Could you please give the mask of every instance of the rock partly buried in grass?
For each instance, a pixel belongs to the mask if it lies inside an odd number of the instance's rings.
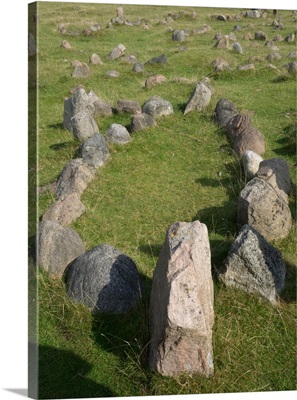
[[[145,82],[145,87],[147,88],[151,88],[155,86],[163,83],[167,81],[167,78],[165,76],[157,74],[158,75],[154,75],[147,78]]]
[[[145,64],[167,64],[167,59],[166,55],[162,54],[162,55],[154,57],[147,61]]]
[[[250,150],[246,150],[248,151],[245,151],[241,159],[243,167],[244,173],[244,175],[247,181],[248,181],[254,178],[256,173],[257,173],[260,164],[263,159],[261,156],[254,152]]]
[[[230,119],[238,113],[236,108],[234,104],[230,101],[224,98],[222,98],[217,102],[216,107],[213,116],[213,121],[223,128],[226,127],[227,124]]]
[[[218,277],[228,286],[240,289],[250,293],[257,293],[269,300],[271,303],[275,304],[279,296],[285,285],[286,268],[280,252],[272,246],[268,244],[262,235],[254,229],[248,225],[244,225],[238,235],[229,252],[228,256]]]
[[[77,65],[76,66],[72,74],[72,77],[75,78],[85,78],[89,77],[91,72],[90,69],[86,63],[82,63]]]
[[[76,232],[69,228],[65,228],[56,222],[48,221],[42,221],[39,226],[38,233],[38,265],[48,272],[52,276],[61,278],[68,264],[85,252],[85,249],[82,240]]]
[[[61,48],[62,47],[66,49],[71,49],[72,48],[70,44],[67,40],[63,40],[61,44]]]
[[[80,195],[76,193],[71,193],[63,200],[57,200],[45,213],[42,218],[43,221],[49,221],[56,222],[65,227],[69,225],[81,216],[85,211],[85,207],[80,199]]]
[[[217,40],[216,45],[215,43],[214,48],[221,49],[229,49],[230,47],[229,41],[229,37],[226,35],[223,36]]]
[[[225,60],[221,58],[216,58],[211,64],[211,65],[214,69],[215,72],[219,72],[227,70],[231,70],[229,63]]]
[[[288,203],[288,196],[290,193],[292,188],[290,175],[289,171],[289,167],[287,163],[284,159],[280,158],[274,158],[270,159],[264,160],[260,163],[259,168],[256,174],[256,178],[257,177],[264,180],[275,189],[282,198]]]
[[[124,144],[128,143],[132,140],[130,135],[126,127],[120,124],[115,123],[110,126],[106,132],[106,138],[108,142],[110,142],[118,144]]]
[[[211,99],[212,92],[208,85],[202,82],[198,82],[186,106],[184,113],[184,115],[188,113],[188,112],[195,111],[200,112],[204,110],[209,104]]]
[[[118,100],[117,105],[117,113],[120,114],[128,113],[129,114],[140,114],[141,112],[141,107],[138,101],[130,100]]]
[[[90,138],[85,141],[81,146],[80,150],[82,159],[89,165],[95,168],[101,167],[107,162],[110,157],[109,149],[106,141],[104,137],[100,134],[96,134]]]
[[[145,113],[141,113],[141,114],[134,115],[131,120],[130,127],[130,131],[133,132],[137,132],[148,128],[152,126],[156,126],[157,124],[153,117]]]
[[[172,35],[172,39],[173,41],[184,42],[186,39],[186,35],[184,30],[175,30]]]
[[[256,33],[255,31],[254,38],[256,40],[267,41],[267,35],[262,31],[257,31]]]
[[[246,224],[250,225],[269,241],[273,240],[282,239],[289,235],[292,225],[292,218],[290,210],[287,204],[274,188],[262,179],[255,177],[250,181],[240,193],[237,209],[237,224],[239,229]]]
[[[198,221],[190,223],[177,222],[170,226],[167,232],[165,241],[154,272],[150,304],[150,330],[151,336],[149,360],[150,367],[165,376],[173,376],[185,374],[200,374],[208,377],[214,374],[212,342],[212,328],[214,320],[214,313],[213,304],[214,298],[211,271],[211,258],[207,227]]]
[[[140,73],[144,72],[144,68],[143,64],[139,63],[141,62],[137,62],[133,65],[132,70],[132,71],[136,73]]]
[[[117,314],[126,313],[133,309],[142,297],[143,287],[139,273],[133,260],[112,246],[103,244],[93,248],[73,261],[69,266],[65,274],[66,276],[67,293],[69,297],[77,303],[85,304],[93,313],[100,312]]]
[[[143,104],[142,109],[142,113],[145,113],[151,116],[152,118],[157,119],[163,116],[167,116],[173,114],[173,107],[170,102],[169,102],[165,100],[159,96],[154,96],[151,98]]]
[[[110,60],[114,60],[119,58],[123,56],[126,50],[126,47],[122,44],[120,44],[114,48],[110,53],[108,56],[109,61]]]
[[[77,158],[69,161],[65,166],[62,171],[58,178],[57,183],[56,195],[58,199],[64,200],[69,194],[74,193],[81,194],[87,187],[90,182],[94,179],[95,175],[95,169],[90,166],[81,158]]]

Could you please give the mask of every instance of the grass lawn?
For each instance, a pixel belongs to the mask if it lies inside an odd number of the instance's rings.
[[[238,71],[236,67],[247,63],[251,56],[267,56],[272,51],[259,40],[243,41],[244,33],[263,30],[271,40],[279,33],[284,38],[296,30],[296,18],[291,11],[279,11],[285,29],[277,30],[272,25],[272,10],[268,10],[267,18],[220,21],[210,17],[214,14],[240,15],[243,10],[160,6],[124,6],[125,17],[133,22],[142,18],[149,21],[149,30],[139,26],[116,26],[112,29],[105,28],[112,17],[116,16],[116,4],[39,2],[38,7],[38,80],[37,179],[39,188],[56,181],[66,162],[78,156],[79,143],[63,127],[64,99],[70,96],[69,90],[80,83],[116,108],[117,99],[137,100],[141,105],[152,96],[158,95],[172,103],[175,113],[158,121],[158,126],[132,134],[133,141],[124,146],[110,145],[111,160],[97,171],[96,177],[80,197],[87,211],[70,226],[81,236],[87,250],[99,244],[110,244],[131,257],[135,262],[145,282],[145,293],[141,302],[135,310],[123,316],[91,315],[87,308],[68,301],[63,280],[50,278],[44,271],[38,271],[37,278],[39,301],[38,322],[40,398],[97,397],[296,390],[296,214],[295,210],[296,190],[296,77],[287,75],[283,65],[292,60],[286,56],[296,49],[296,42],[281,41],[276,43],[282,58],[273,62],[277,69],[267,68],[268,61],[256,62],[254,71]],[[290,205],[295,225],[287,238],[273,243],[282,253],[287,269],[286,286],[279,305],[274,307],[261,298],[224,287],[215,278],[215,272],[223,262],[236,234],[236,210],[238,196],[245,183],[239,162],[234,155],[223,131],[211,121],[217,101],[222,97],[232,100],[239,112],[250,112],[253,123],[264,135],[267,149],[264,158],[282,157],[288,162],[294,189],[290,197]],[[176,221],[192,221],[197,219],[206,224],[209,232],[215,288],[215,323],[213,329],[213,342],[215,375],[209,379],[198,376],[182,376],[178,378],[165,378],[149,370],[147,366],[148,334],[148,308],[152,276],[168,226]],[[210,104],[204,112],[183,115],[183,110],[196,84],[176,82],[175,77],[184,77],[197,82],[205,77],[209,77],[215,91]],[[145,73],[132,73],[132,65],[120,60],[108,61],[106,57],[120,42],[126,46],[126,55],[135,54],[141,63],[164,53],[168,61],[166,65],[145,66]],[[237,23],[242,29],[235,33],[243,48],[243,54],[213,48],[215,33],[229,34]],[[72,79],[72,60],[87,62],[93,53],[99,54],[104,65],[90,65],[91,75],[85,79]],[[207,33],[188,36],[186,42],[187,51],[179,51],[180,43],[172,41],[168,28],[193,30],[201,28],[206,23],[212,28]],[[129,126],[131,115],[96,118],[101,134],[114,122]],[[38,219],[54,201],[54,195],[46,189],[38,198]],[[210,64],[218,56],[228,61],[232,70],[215,74]],[[145,78],[154,74],[163,74],[167,82],[149,89],[144,88]],[[82,30],[97,22],[102,25],[102,30],[90,36],[83,36]],[[60,23],[67,23],[67,32],[77,31],[78,35],[61,35],[57,28]],[[164,25],[158,22],[167,18],[169,12],[180,17]],[[105,73],[111,69],[120,72],[120,78],[107,78]],[[68,51],[60,46],[65,38],[72,45]],[[36,226],[32,224],[29,231],[30,237],[34,238]],[[34,170],[30,179],[34,183],[36,175]],[[189,12],[196,11],[196,18],[192,17]]]

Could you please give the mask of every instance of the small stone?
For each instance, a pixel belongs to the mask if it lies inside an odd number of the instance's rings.
[[[121,75],[120,74],[118,71],[112,70],[110,72],[109,70],[106,74],[107,77],[112,78],[117,78]]]
[[[122,57],[126,49],[126,47],[122,44],[120,44],[112,50],[108,57],[109,60],[114,60],[119,58]]]
[[[266,58],[268,61],[277,60],[281,59],[283,57],[278,53],[272,53],[268,54]]]
[[[128,143],[132,140],[130,135],[128,131],[124,126],[120,124],[115,123],[110,126],[110,127],[106,132],[106,138],[108,142],[110,142],[118,144],[124,144]]]
[[[213,66],[215,72],[219,72],[227,70],[231,70],[229,63],[225,60],[221,58],[216,58],[211,64],[211,66]]]
[[[141,63],[137,62],[133,65],[132,70],[133,72],[140,73],[144,72],[144,67]]]
[[[98,54],[94,53],[93,53],[90,58],[90,63],[93,64],[98,65],[102,65],[103,63],[103,62]]]
[[[259,294],[268,300],[273,304],[277,304],[277,299],[285,285],[286,268],[280,252],[272,246],[268,244],[262,235],[254,229],[248,225],[244,225],[238,235],[230,250],[219,277],[227,286],[234,287],[247,292]]]
[[[267,35],[262,31],[257,31],[256,33],[255,31],[254,38],[256,40],[267,41]]]
[[[155,86],[163,83],[167,81],[167,78],[165,76],[161,75],[155,75],[147,78],[145,82],[145,87],[147,88],[151,88]]]
[[[173,114],[173,106],[167,101],[163,99],[159,96],[154,96],[151,98],[143,104],[142,109],[142,113],[144,113],[148,114],[155,119],[157,119],[163,116],[167,116]]]
[[[184,42],[186,40],[186,36],[184,30],[175,30],[172,35],[172,40],[175,41]]]
[[[242,71],[256,70],[255,69],[255,65],[253,63],[249,63],[249,64],[242,65],[237,67],[237,70]]]
[[[126,113],[133,114],[139,114],[141,113],[141,109],[140,105],[138,101],[130,100],[118,100],[117,105],[117,113],[120,114]]]
[[[229,42],[229,38],[226,34],[225,36],[222,36],[217,42],[214,46],[215,48],[220,49],[229,49],[230,47]]]
[[[148,128],[152,126],[156,126],[157,125],[156,122],[153,117],[145,113],[141,113],[141,114],[134,115],[131,120],[130,129],[131,132],[137,132]]]
[[[164,54],[156,57],[154,57],[146,62],[145,64],[167,64],[167,58]]]
[[[235,42],[233,45],[233,50],[237,53],[242,54],[243,52],[242,48],[240,44],[241,43]]]
[[[243,39],[246,40],[252,40],[252,34],[249,32],[248,32],[244,35]]]
[[[191,111],[195,111],[200,112],[204,110],[208,105],[210,102],[212,93],[208,85],[207,85],[202,82],[198,82],[186,106],[184,113],[184,115]]]
[[[89,77],[91,72],[87,64],[85,63],[81,63],[77,65],[76,66],[72,74],[72,77],[75,78],[85,78]]]
[[[213,117],[213,121],[218,124],[221,128],[226,127],[226,126],[229,120],[237,114],[237,110],[234,104],[230,101],[224,98],[221,98],[217,103],[214,113]]]
[[[285,37],[284,41],[285,39],[285,41],[291,43],[289,42],[294,42],[295,40],[295,34],[293,33]]]

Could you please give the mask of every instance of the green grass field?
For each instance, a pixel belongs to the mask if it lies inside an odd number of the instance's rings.
[[[148,19],[150,29],[144,30],[142,26],[122,26],[106,29],[107,24],[116,14],[117,5],[39,2],[38,7],[38,170],[38,186],[43,187],[55,181],[66,163],[77,155],[79,144],[70,132],[63,129],[63,104],[71,89],[80,83],[116,108],[117,99],[137,100],[142,104],[155,94],[173,103],[174,115],[158,120],[158,126],[133,134],[133,140],[125,146],[111,146],[111,160],[97,171],[96,177],[81,197],[87,211],[71,226],[81,237],[87,250],[104,243],[112,245],[131,257],[136,263],[145,283],[145,295],[135,310],[124,316],[91,315],[86,308],[72,303],[66,298],[64,281],[50,278],[44,271],[38,271],[37,277],[39,301],[38,324],[40,398],[96,397],[296,390],[296,227],[286,239],[273,243],[282,253],[287,269],[286,285],[279,306],[274,307],[261,298],[226,288],[214,278],[215,294],[215,323],[213,329],[213,342],[215,374],[209,379],[198,376],[186,376],[165,379],[147,368],[148,332],[148,307],[152,276],[168,225],[176,221],[192,221],[198,219],[208,226],[214,275],[224,260],[236,234],[236,209],[239,192],[245,185],[239,162],[232,152],[224,134],[211,120],[215,105],[222,96],[231,100],[241,112],[250,112],[254,124],[264,135],[267,148],[264,158],[282,157],[288,162],[294,187],[289,200],[295,227],[296,174],[296,134],[294,127],[296,120],[296,77],[287,75],[282,66],[291,60],[286,56],[296,49],[296,42],[276,42],[282,58],[274,62],[276,70],[267,68],[267,61],[255,64],[256,71],[237,71],[236,67],[248,62],[250,55],[266,56],[271,52],[262,42],[242,40],[245,33],[263,30],[271,40],[279,33],[284,37],[297,30],[292,11],[279,11],[285,28],[278,32],[271,24],[274,18],[270,9],[267,18],[221,21],[211,18],[212,14],[238,15],[243,10],[152,6],[124,6],[126,18],[132,21],[143,18]],[[174,82],[174,77],[184,77],[198,81],[209,76],[215,92],[207,109],[202,113],[183,114],[183,109],[196,85]],[[146,66],[144,74],[134,74],[131,65],[119,60],[107,62],[106,57],[120,42],[126,46],[126,55],[135,54],[142,64],[152,57],[165,54],[169,62],[163,66]],[[213,48],[217,31],[228,35],[237,23],[242,27],[236,35],[243,48],[243,54]],[[94,52],[104,60],[104,65],[90,65],[91,77],[81,80],[72,78],[71,61],[76,59],[86,63]],[[200,35],[190,35],[184,44],[188,51],[178,51],[180,43],[172,41],[167,29],[198,29],[205,24],[211,27],[210,32]],[[113,122],[129,125],[130,115],[97,118],[102,135]],[[38,219],[54,201],[54,195],[48,190],[38,197]],[[210,64],[217,57],[225,58],[232,67],[232,71],[215,74]],[[154,74],[166,75],[167,82],[150,89],[144,89],[145,78]],[[194,19],[185,14],[167,26],[158,24],[170,13],[178,13],[182,10],[197,12]],[[102,30],[89,38],[81,34],[83,29],[96,22],[102,24]],[[67,32],[78,31],[78,36],[61,35],[56,27],[61,23],[67,23]],[[108,79],[105,75],[108,70],[120,71],[120,78]],[[69,51],[59,46],[65,38],[73,46]],[[30,226],[29,237],[35,236],[35,226]]]

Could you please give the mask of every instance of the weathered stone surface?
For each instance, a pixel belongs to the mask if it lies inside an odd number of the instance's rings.
[[[86,63],[82,63],[77,65],[76,66],[72,74],[72,77],[75,78],[85,78],[89,77],[91,72],[87,64]]]
[[[232,47],[234,52],[241,54],[243,53],[243,51],[242,47],[239,42],[235,42]]]
[[[150,328],[151,336],[149,362],[151,368],[166,376],[172,376],[187,373],[198,373],[208,377],[214,374],[212,343],[212,328],[214,320],[213,299],[213,285],[211,273],[211,261],[207,227],[198,221],[192,223],[177,222],[170,226],[167,232],[166,238],[154,272],[150,304]]]
[[[145,64],[167,64],[167,59],[166,55],[162,54],[162,55],[154,57],[147,61]]]
[[[256,40],[267,41],[267,35],[262,31],[257,31],[256,33],[255,31],[254,38]]]
[[[108,146],[104,137],[100,134],[96,134],[90,138],[85,141],[82,145],[80,150],[82,159],[89,165],[93,167],[97,168],[104,165],[108,160],[110,158],[110,154]]]
[[[172,40],[175,41],[184,42],[186,39],[186,35],[184,31],[185,30],[175,30],[172,35]]]
[[[227,136],[231,143],[234,143],[235,139],[242,134],[248,129],[252,129],[252,123],[251,119],[249,115],[240,114],[236,114],[236,115],[231,118],[230,118],[225,127],[226,127],[227,132]]]
[[[246,12],[245,15],[246,17],[251,18],[260,18],[261,15],[259,11],[257,10],[250,10]]]
[[[115,123],[110,126],[106,132],[106,138],[108,142],[110,142],[120,144],[124,144],[128,143],[132,140],[130,135],[128,131],[124,126],[120,124]]]
[[[93,313],[99,312],[120,314],[128,312],[135,307],[142,295],[142,283],[136,266],[132,259],[110,245],[103,244],[93,248],[73,261],[69,266],[65,274],[66,276],[67,293],[69,297],[77,303],[81,303],[90,308]]]
[[[216,58],[211,64],[211,66],[213,66],[215,72],[220,72],[226,70],[231,70],[229,63],[225,60],[221,58]]]
[[[274,41],[270,40],[268,40],[265,44],[265,46],[269,48],[270,50],[275,51],[279,51],[279,48],[276,46]]]
[[[72,129],[71,129],[76,140],[83,141],[90,137],[94,136],[94,135],[99,133],[99,130],[96,122],[93,118],[92,116],[85,112],[80,112],[76,114],[75,114],[71,121],[72,123]]]
[[[61,48],[62,47],[66,49],[71,49],[71,45],[70,44],[67,40],[63,40],[61,44]]]
[[[295,34],[293,33],[291,34],[287,36],[286,36],[284,40],[287,42],[294,42],[295,38]]]
[[[297,61],[294,61],[284,65],[283,67],[287,70],[289,74],[296,75],[297,73]]]
[[[292,52],[287,55],[287,58],[297,58],[297,50],[296,50]]]
[[[112,107],[109,103],[99,100],[93,103],[94,109],[94,115],[95,117],[100,116],[111,116],[113,113],[113,109]]]
[[[290,193],[292,188],[290,175],[289,171],[289,167],[287,163],[284,159],[280,158],[274,158],[270,159],[264,160],[260,163],[259,168],[256,174],[256,178],[257,177],[264,180],[275,189],[282,198],[286,201],[288,201],[288,196]]]
[[[250,150],[248,150],[243,153],[241,161],[242,161],[243,168],[245,177],[248,181],[254,178],[256,173],[257,173],[260,164],[263,159],[261,156],[254,152]]]
[[[45,213],[42,218],[43,221],[49,221],[56,222],[65,227],[69,225],[74,221],[80,217],[85,211],[85,207],[81,201],[79,194],[75,193],[71,193],[71,194],[67,196],[64,200],[57,200]]]
[[[244,225],[230,250],[227,258],[224,263],[224,267],[219,276],[222,281],[228,286],[240,289],[250,293],[257,293],[269,300],[271,303],[275,304],[278,296],[285,286],[285,282],[286,268],[282,259],[281,253],[267,242],[261,234],[248,225]]]
[[[266,148],[265,144],[265,140],[261,132],[256,128],[251,126],[251,127],[244,130],[240,135],[235,138],[233,145],[233,150],[240,159],[246,150],[251,150],[256,153],[260,155],[265,153]]]
[[[224,98],[222,98],[217,102],[216,107],[213,116],[213,121],[219,125],[221,127],[226,127],[227,124],[230,119],[237,114],[237,110],[234,104],[230,101]]]
[[[119,58],[122,57],[126,49],[126,47],[122,44],[120,44],[112,50],[108,57],[109,60],[114,60]]]
[[[144,72],[144,68],[143,64],[142,64],[138,62],[137,62],[133,65],[132,70],[133,72],[140,73]]]
[[[252,34],[249,32],[248,32],[244,35],[243,39],[246,40],[252,40]]]
[[[264,61],[264,57],[262,56],[253,56],[249,57],[249,64],[256,62],[262,62]]]
[[[153,117],[145,113],[141,113],[141,114],[134,115],[131,120],[130,129],[131,132],[137,132],[148,128],[152,126],[156,126],[157,124]]]
[[[120,114],[126,113],[131,114],[140,114],[141,112],[141,107],[138,101],[132,100],[118,100],[117,105],[117,113]]]
[[[288,235],[292,225],[292,219],[290,210],[287,204],[277,192],[267,183],[262,179],[255,177],[249,182],[241,192],[239,198],[237,210],[237,223],[239,228],[246,224],[247,224],[255,229],[269,241],[272,240],[285,238]]]
[[[163,83],[167,81],[167,78],[165,76],[161,75],[157,74],[159,75],[154,75],[147,78],[145,82],[145,86],[146,88],[150,88]]]
[[[269,61],[278,60],[282,58],[283,57],[279,54],[281,53],[273,52],[275,53],[271,53],[267,55],[266,59]]]
[[[90,58],[90,63],[93,64],[98,65],[102,65],[103,63],[103,62],[98,54],[94,53],[93,53]]]
[[[188,113],[188,112],[195,111],[200,112],[202,111],[207,107],[210,102],[212,93],[210,89],[207,85],[202,82],[198,82],[186,106],[184,113],[184,115]]]
[[[56,195],[58,199],[64,200],[67,196],[73,193],[81,194],[87,187],[90,182],[94,179],[95,174],[95,170],[91,167],[81,158],[77,158],[69,161],[65,166],[62,171],[58,178],[57,183]]]
[[[64,109],[63,124],[64,128],[69,130],[69,131],[73,132],[73,118],[76,114],[81,113],[85,113],[89,115],[93,115],[94,110],[93,101],[93,95],[89,96],[83,88],[78,88],[71,97],[65,99],[64,104]]]
[[[117,78],[121,75],[120,74],[119,72],[114,70],[109,70],[111,71],[107,71],[106,76],[110,78]]]
[[[159,96],[154,96],[151,98],[143,104],[142,109],[142,113],[144,113],[148,114],[155,119],[172,114],[173,114],[173,106],[167,101],[163,99]]]
[[[52,276],[61,278],[67,266],[76,258],[85,252],[85,249],[82,240],[76,232],[69,228],[65,228],[56,222],[48,221],[42,221],[39,226],[38,233],[38,265],[48,272]]]
[[[229,37],[226,35],[223,36],[218,40],[214,46],[215,48],[220,49],[229,49],[230,47],[229,41]]]

